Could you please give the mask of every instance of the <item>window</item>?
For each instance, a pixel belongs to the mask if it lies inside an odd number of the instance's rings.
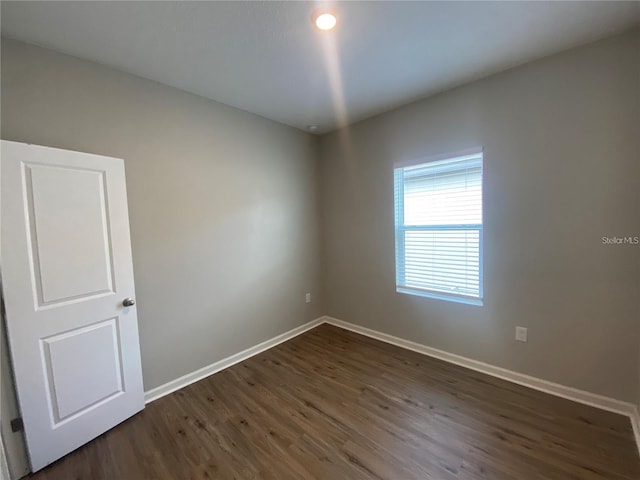
[[[396,260],[396,291],[466,303],[482,305],[482,151],[472,153],[394,169]]]

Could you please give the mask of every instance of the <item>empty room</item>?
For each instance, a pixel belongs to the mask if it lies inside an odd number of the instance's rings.
[[[220,1],[1,1],[0,124],[0,480],[343,480],[640,480],[640,1]]]

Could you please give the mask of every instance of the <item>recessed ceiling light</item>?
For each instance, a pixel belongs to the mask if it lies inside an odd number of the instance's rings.
[[[327,12],[319,12],[314,15],[314,22],[318,29],[326,31],[334,28],[337,22],[336,16],[331,13]]]

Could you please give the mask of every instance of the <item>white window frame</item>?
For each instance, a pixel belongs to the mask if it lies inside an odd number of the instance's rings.
[[[482,306],[484,302],[483,260],[484,256],[483,247],[484,201],[484,153],[481,147],[404,163],[395,163],[394,170],[395,259],[396,292],[473,305]],[[482,223],[478,224],[409,225],[404,225],[404,181],[399,181],[398,176],[403,168],[427,164],[444,160],[451,160],[471,156],[479,156],[481,167],[481,197]],[[430,230],[435,231],[458,230],[477,230],[479,239],[478,278],[479,296],[467,295],[408,286],[403,275],[405,269],[400,267],[399,263],[405,261],[405,232],[410,231],[427,231]]]

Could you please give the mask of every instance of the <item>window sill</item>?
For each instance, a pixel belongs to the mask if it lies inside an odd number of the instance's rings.
[[[457,295],[414,288],[397,286],[395,291],[398,293],[413,295],[440,300],[442,300],[476,306],[483,306],[483,299],[461,296]]]

